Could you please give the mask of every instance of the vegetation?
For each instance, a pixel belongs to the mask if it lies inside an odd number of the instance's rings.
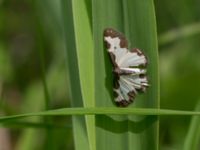
[[[138,150],[155,149],[170,150],[175,149],[194,150],[198,149],[200,134],[199,119],[200,111],[199,93],[200,85],[199,40],[200,26],[198,20],[200,19],[198,6],[200,2],[192,0],[163,1],[155,0],[60,0],[53,1],[47,0],[34,0],[30,1],[20,0],[0,0],[0,17],[2,21],[0,25],[0,115],[0,149],[9,150],[13,149],[20,150],[42,149],[53,150],[63,149],[90,150],[130,150],[134,149]],[[150,86],[145,94],[138,95],[133,104],[126,108],[119,108],[114,105],[112,91],[112,68],[103,43],[103,30],[108,27],[113,27],[125,34],[129,41],[129,46],[142,49],[149,59],[147,74],[150,82]]]

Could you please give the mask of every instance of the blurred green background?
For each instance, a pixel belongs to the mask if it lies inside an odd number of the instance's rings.
[[[161,89],[161,94],[160,107],[167,109],[190,110],[194,110],[196,104],[200,97],[199,91],[200,87],[200,33],[200,10],[199,8],[200,4],[200,0],[178,0],[174,1],[162,0],[163,1],[155,0],[155,8],[157,20],[157,26],[159,47],[160,67]],[[160,124],[160,139],[162,147],[168,149],[168,148],[179,149],[182,145],[186,136],[191,118],[184,116],[180,117],[170,116],[161,117]]]
[[[69,95],[67,67],[65,63],[65,50],[62,32],[62,19],[59,1],[53,0],[37,0],[33,1],[29,0],[0,0],[0,95],[0,115],[8,115],[45,110],[47,106],[50,109],[70,106]],[[193,110],[200,96],[199,92],[200,86],[200,4],[200,0],[178,0],[174,1],[164,0],[155,0],[155,9],[157,21],[157,25],[159,49],[160,65],[161,89],[161,96],[160,107],[166,109]],[[0,128],[0,148],[3,142],[6,150],[13,149],[29,149],[29,147],[40,149],[48,146],[48,142],[53,142],[55,146],[47,149],[73,149],[73,143],[71,121],[71,117],[57,117],[49,122],[47,118],[36,117],[31,119],[26,119],[14,123],[8,122],[4,125],[10,128]],[[161,149],[180,149],[185,138],[191,118],[184,116],[162,116],[160,123],[160,141]],[[48,91],[49,101],[44,102],[44,92]],[[30,128],[25,128],[27,121]],[[54,136],[54,141],[51,141],[51,136]],[[41,123],[46,119],[46,124]],[[45,129],[50,128],[50,132]]]
[[[65,61],[65,55],[62,31],[60,11],[60,5],[59,1],[48,1],[6,0],[1,0],[0,3],[0,65],[0,91],[1,95],[0,102],[0,115],[7,115],[41,111],[41,110],[65,107],[69,107],[69,98],[67,82],[67,69]],[[0,149],[8,150],[9,149],[27,150],[34,149],[73,149],[73,144],[71,118],[69,117],[60,117],[52,118],[50,122],[48,118],[34,117],[34,118],[19,120],[14,123],[8,122],[3,125],[11,128],[8,130],[0,130]],[[48,100],[49,101],[44,101],[46,95]],[[47,146],[51,144],[51,148]],[[51,140],[53,135],[53,141]]]

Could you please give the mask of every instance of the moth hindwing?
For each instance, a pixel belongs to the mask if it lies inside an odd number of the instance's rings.
[[[128,48],[128,42],[124,35],[121,33],[111,28],[106,28],[104,31],[104,39],[106,48],[110,56],[113,68],[113,72],[115,77],[114,80],[114,84],[113,88],[115,100],[116,105],[120,107],[125,107],[132,103],[139,91],[140,92],[145,92],[147,87],[148,87],[148,81],[146,75],[146,71],[147,59],[146,57],[140,49],[136,48],[134,48],[130,50]]]

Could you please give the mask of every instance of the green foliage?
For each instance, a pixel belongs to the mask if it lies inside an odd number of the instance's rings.
[[[194,21],[199,19],[199,10],[194,6],[199,6],[199,2],[193,0],[161,1],[156,0],[154,5],[153,0],[64,0],[57,1],[41,0],[25,1],[18,1],[0,1],[0,18],[4,21],[0,26],[1,39],[0,46],[0,79],[1,109],[0,126],[7,128],[12,128],[10,133],[4,132],[8,135],[11,135],[15,142],[15,149],[23,150],[46,149],[50,150],[65,149],[88,150],[104,150],[111,149],[120,150],[173,149],[197,149],[199,141],[199,103],[195,103],[199,96],[200,81],[199,76],[199,23]],[[112,27],[125,34],[129,43],[129,48],[140,48],[148,58],[147,74],[150,82],[150,86],[145,94],[138,95],[133,103],[127,108],[117,108],[113,101],[113,81],[111,64],[103,42],[103,30],[108,27]],[[13,148],[14,145],[9,138],[4,137]],[[159,80],[161,74],[161,103]],[[158,40],[160,45],[159,49],[160,63],[158,56]],[[196,104],[196,111],[191,111]],[[188,128],[190,115],[192,118]],[[157,39],[157,26],[159,38]],[[2,144],[0,140],[0,150]],[[159,65],[161,70],[159,74]]]
[[[138,0],[118,1],[114,0],[108,1],[101,1],[95,0],[93,3],[93,27],[95,58],[95,94],[96,106],[99,107],[106,106],[115,107],[113,103],[112,88],[112,71],[110,62],[106,51],[103,46],[102,39],[103,39],[102,34],[104,29],[110,27],[115,28],[120,31],[125,33],[129,41],[130,48],[136,47],[142,49],[148,57],[151,63],[149,63],[148,72],[151,84],[153,88],[149,88],[145,96],[138,96],[135,101],[134,105],[129,106],[132,107],[158,107],[159,101],[158,72],[157,43],[154,10],[152,1],[136,1]],[[125,149],[145,149],[150,148],[155,150],[158,146],[156,140],[158,139],[157,126],[157,122],[151,117],[147,118],[144,116],[109,116],[96,116],[97,145],[98,149],[114,149],[118,150]],[[150,127],[139,132],[135,131],[135,127],[143,123]],[[149,122],[152,118],[153,122]],[[147,140],[140,140],[143,138]]]
[[[185,139],[185,141],[183,147],[184,150],[195,150],[199,148],[200,133],[200,129],[199,125],[200,121],[200,117],[198,116],[193,116],[191,121],[187,135]],[[200,101],[197,102],[199,103],[197,103],[195,111],[199,112],[200,108]]]

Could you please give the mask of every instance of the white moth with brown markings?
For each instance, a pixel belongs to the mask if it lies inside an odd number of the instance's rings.
[[[116,105],[120,107],[125,107],[132,103],[135,97],[138,92],[145,92],[145,91],[148,86],[148,81],[146,75],[145,76],[146,72],[147,59],[145,55],[144,55],[142,51],[136,48],[132,49],[129,52],[128,47],[128,43],[124,35],[111,28],[106,28],[104,31],[104,40],[113,65],[114,81],[114,90],[113,88]]]

